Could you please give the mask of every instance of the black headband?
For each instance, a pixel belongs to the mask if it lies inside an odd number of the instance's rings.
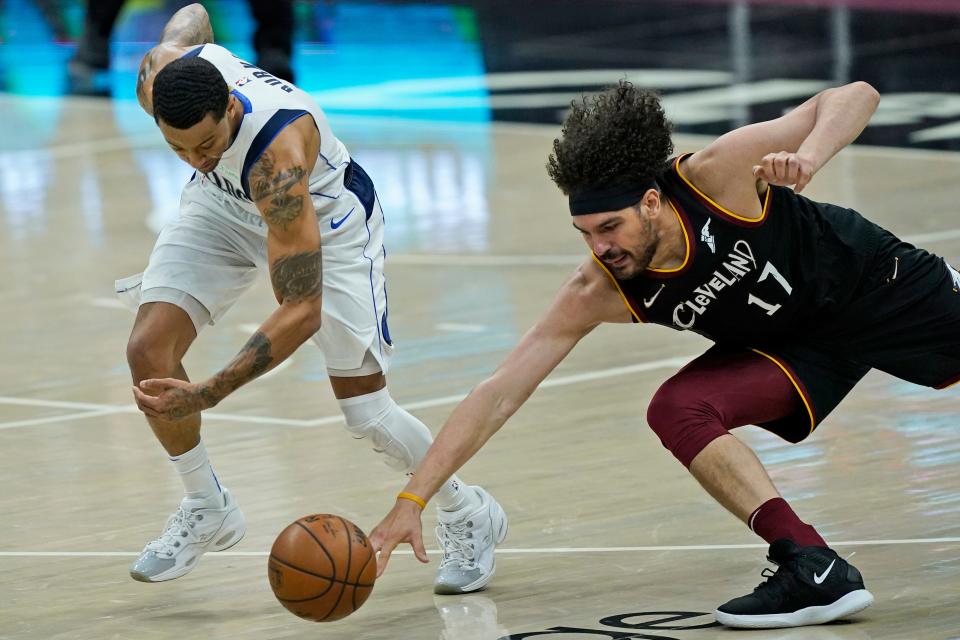
[[[639,202],[648,189],[656,189],[656,182],[651,179],[626,186],[622,186],[595,188],[589,187],[570,193],[568,198],[571,215],[575,216],[623,209]]]

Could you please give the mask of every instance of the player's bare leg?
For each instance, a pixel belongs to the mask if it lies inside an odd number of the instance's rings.
[[[732,434],[719,437],[710,442],[693,460],[689,468],[690,472],[710,495],[729,511],[746,524],[750,515],[766,501],[780,496],[766,471],[753,451]]]
[[[874,598],[864,587],[860,573],[830,549],[813,527],[801,520],[786,501],[781,498],[756,454],[727,430],[748,424],[770,425],[801,410],[791,382],[765,359],[750,353],[710,351],[666,382],[658,391],[648,413],[648,421],[664,443],[712,497],[770,544],[768,558],[780,567],[774,574],[763,570],[766,581],[749,594],[721,605],[714,614],[718,621],[728,626],[748,628],[787,627],[821,623],[845,617],[868,606]]]
[[[171,422],[147,416],[148,422],[155,435],[170,457],[184,484],[185,496],[177,510],[169,519],[160,537],[148,543],[130,569],[131,576],[138,581],[157,582],[178,578],[193,569],[204,552],[224,550],[239,542],[245,532],[244,516],[229,491],[220,485],[210,465],[204,445],[200,440],[200,413],[181,420]],[[191,316],[175,305],[162,302],[153,302],[140,306],[127,349],[127,354],[134,385],[145,379],[173,377],[184,380],[189,379],[180,361],[197,335]]]

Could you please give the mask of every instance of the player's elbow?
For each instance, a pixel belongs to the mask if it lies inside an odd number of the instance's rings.
[[[872,85],[865,81],[857,81],[849,85],[851,89],[856,91],[859,96],[875,110],[879,104],[880,100],[880,94]]]
[[[285,302],[291,309],[293,316],[292,320],[299,333],[303,335],[305,340],[319,331],[322,325],[322,306],[320,297],[300,300],[292,304]]]
[[[302,326],[304,331],[308,336],[312,336],[320,330],[322,325],[322,316],[320,300],[318,297],[315,302],[310,304],[307,312],[302,322]]]
[[[193,13],[200,14],[204,16],[208,16],[208,13],[204,6],[200,3],[193,3],[188,5],[187,9]]]
[[[825,89],[815,96],[815,103],[819,109],[824,100],[833,99],[838,99],[848,102],[853,101],[871,104],[875,109],[880,100],[880,94],[872,85],[865,81],[855,81],[850,83]]]

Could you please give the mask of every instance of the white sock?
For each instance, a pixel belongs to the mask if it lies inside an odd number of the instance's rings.
[[[371,438],[374,451],[384,456],[386,464],[396,470],[411,475],[433,441],[429,430],[422,422],[395,403],[386,387],[375,392],[338,401],[345,418],[347,429],[358,439]],[[435,505],[444,510],[456,510],[476,499],[474,491],[463,491],[467,487],[454,474],[441,486],[434,498]]]
[[[222,491],[218,481],[209,461],[204,444],[201,440],[196,447],[178,456],[170,457],[183,483],[186,497],[192,500],[201,500],[212,506],[219,506],[222,501]]]

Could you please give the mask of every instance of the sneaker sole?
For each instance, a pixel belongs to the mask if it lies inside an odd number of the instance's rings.
[[[728,627],[750,629],[795,627],[821,624],[843,618],[861,611],[871,605],[874,601],[873,595],[864,589],[851,592],[829,605],[808,607],[791,613],[779,614],[755,615],[751,616],[730,614],[717,610],[714,613],[716,621]]]
[[[132,570],[128,573],[134,580],[146,583],[156,583],[173,580],[187,574],[196,568],[202,555],[207,552],[217,552],[226,550],[234,546],[241,541],[245,534],[245,520],[242,511],[238,508],[224,519],[224,525],[228,524],[228,519],[239,517],[239,523],[226,533],[222,535],[215,535],[211,540],[211,546],[203,550],[194,557],[193,561],[179,567],[175,566],[167,571],[155,576],[151,576]]]

